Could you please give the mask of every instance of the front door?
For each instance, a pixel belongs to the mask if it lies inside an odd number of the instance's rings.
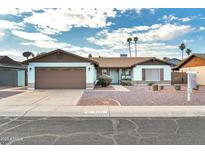
[[[110,69],[110,75],[112,78],[112,82],[110,83],[115,84],[119,84],[119,73],[117,69]]]

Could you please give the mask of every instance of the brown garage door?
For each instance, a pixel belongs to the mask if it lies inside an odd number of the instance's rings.
[[[35,88],[38,89],[85,89],[86,85],[86,72],[85,68],[36,68],[35,75]]]

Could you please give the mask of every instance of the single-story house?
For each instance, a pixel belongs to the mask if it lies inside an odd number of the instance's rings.
[[[97,72],[98,75],[103,74],[107,74],[111,76],[112,78],[112,83],[115,84],[119,84],[121,80],[126,79],[131,80],[136,84],[146,84],[150,82],[161,84],[170,84],[171,82],[171,64],[164,61],[156,58],[154,57],[99,57],[97,58],[90,58],[93,60],[97,62],[98,62],[98,67],[96,68]]]
[[[12,59],[7,56],[0,56],[0,86],[5,86],[20,87],[25,86],[26,78],[26,69],[27,67],[19,62],[16,61]]]
[[[59,49],[34,57],[24,62],[24,63],[28,64],[28,85],[29,89],[92,89],[94,86],[97,79],[97,75],[104,73],[109,74],[113,79],[112,84],[119,84],[119,81],[124,78],[133,80],[136,83],[142,83],[153,82],[165,84],[171,84],[171,69],[170,64],[159,59],[151,57],[139,57],[127,58],[123,57],[115,58],[85,58],[62,50]]]
[[[189,71],[193,71],[197,72],[197,83],[200,85],[205,85],[205,54],[193,54],[184,60],[182,62],[172,69],[174,71],[185,72]]]

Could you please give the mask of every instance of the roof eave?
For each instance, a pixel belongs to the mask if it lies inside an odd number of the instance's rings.
[[[68,54],[71,55],[72,55],[81,59],[83,59],[92,63],[96,65],[98,65],[98,62],[95,61],[84,57],[79,56],[75,54],[73,54],[69,52],[59,49],[55,49],[57,50],[54,50],[50,52],[37,56],[30,59],[26,60],[21,63],[26,64],[27,64],[31,62],[33,62],[38,59],[42,58],[46,56],[59,51],[60,52],[64,53],[68,55]]]

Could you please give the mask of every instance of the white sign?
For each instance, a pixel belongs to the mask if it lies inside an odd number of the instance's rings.
[[[192,71],[188,71],[187,73],[188,75],[188,79],[187,83],[188,81],[187,86],[187,101],[190,101],[191,100],[190,96],[191,97],[192,90],[197,87],[196,76],[197,73]]]

